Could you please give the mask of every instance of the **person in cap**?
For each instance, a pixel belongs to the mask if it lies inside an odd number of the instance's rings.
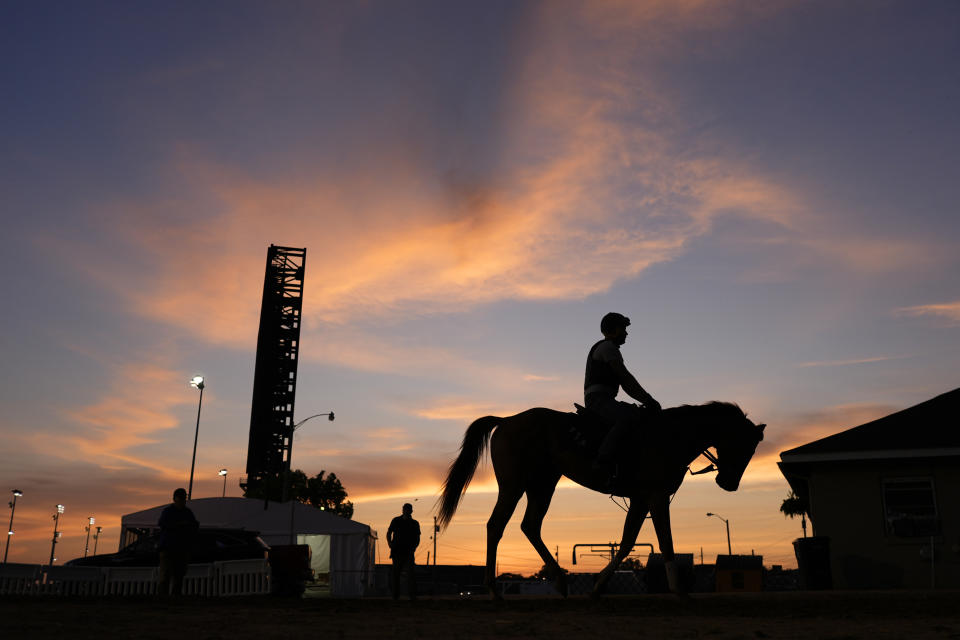
[[[641,403],[644,409],[656,413],[661,410],[660,404],[642,387],[626,367],[620,349],[628,335],[627,328],[631,321],[622,314],[611,312],[602,317],[601,329],[604,338],[592,346],[587,357],[584,386],[584,399],[586,407],[603,418],[611,427],[600,446],[594,467],[605,476],[605,488],[612,490],[616,481],[616,453],[625,442],[630,430],[643,418],[636,405],[616,400],[621,387],[631,397]]]

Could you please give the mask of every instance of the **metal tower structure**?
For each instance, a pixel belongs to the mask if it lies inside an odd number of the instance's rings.
[[[268,248],[258,337],[247,459],[245,490],[257,487],[270,478],[280,478],[291,451],[301,323],[301,316],[306,249],[272,245]]]

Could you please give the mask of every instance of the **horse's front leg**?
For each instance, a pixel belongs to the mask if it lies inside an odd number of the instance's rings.
[[[617,552],[612,558],[610,563],[601,571],[594,585],[591,597],[599,597],[610,578],[621,563],[631,552],[647,514],[648,510],[646,501],[631,499],[631,503],[625,519],[622,539]]]
[[[669,495],[656,498],[651,504],[650,510],[662,555],[664,560],[668,586],[671,592],[683,596],[687,594],[680,578],[679,567],[675,560],[669,509]]]

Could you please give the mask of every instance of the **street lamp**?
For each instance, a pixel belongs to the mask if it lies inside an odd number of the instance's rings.
[[[88,518],[88,524],[85,528],[87,533],[85,545],[84,558],[86,558],[89,550],[89,544],[91,529],[95,522],[95,518],[92,516]]]
[[[321,413],[312,415],[296,423],[291,427],[289,444],[285,469],[285,481],[283,486],[282,499],[283,503],[289,499],[290,485],[292,480],[291,476],[292,450],[295,431],[307,421],[317,417],[327,416],[329,421],[335,421],[335,413],[333,411],[326,413]],[[290,544],[296,544],[294,528],[294,501],[291,499],[290,528]]]
[[[58,504],[56,507],[56,513],[52,516],[55,523],[51,548],[49,565],[52,566],[55,559],[55,545],[57,544],[60,533],[58,530],[59,519],[65,509],[63,504]]]
[[[187,499],[191,501],[192,495],[192,490],[198,435],[203,392],[205,384],[202,376],[196,375],[190,381],[190,385],[200,390],[198,409],[192,458],[188,492]]]
[[[218,474],[223,477],[224,482],[223,483],[223,492],[222,497],[225,497],[226,486],[228,470],[225,467],[219,470]]]
[[[724,522],[726,526],[726,531],[728,547],[728,554],[732,556],[732,551],[730,539],[730,535],[729,520],[725,519],[717,514],[707,512],[706,517],[716,517]]]
[[[96,526],[96,531],[94,535],[94,553],[93,551],[94,556],[96,555],[98,542],[102,528],[101,526]]]
[[[8,535],[5,548],[3,563],[6,564],[9,550],[10,541],[14,533],[13,526],[13,522],[17,498],[23,495],[21,491],[17,489],[12,489],[13,496],[13,500],[8,503],[11,511],[10,521],[8,527]]]

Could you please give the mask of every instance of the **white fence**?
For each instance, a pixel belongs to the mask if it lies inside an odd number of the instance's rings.
[[[123,596],[140,596],[157,594],[158,569],[154,567],[119,567],[115,568],[50,566],[8,563],[0,565],[0,595]],[[270,590],[268,561],[264,559],[252,559],[189,565],[183,584],[184,595],[213,597],[268,594]]]

